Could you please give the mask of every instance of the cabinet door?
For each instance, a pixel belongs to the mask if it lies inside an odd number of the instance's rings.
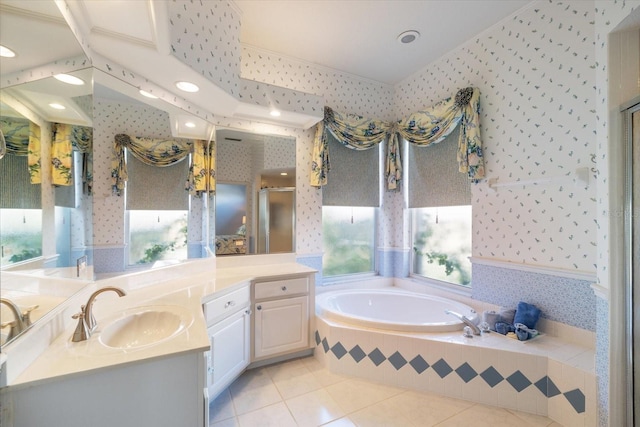
[[[234,380],[249,364],[250,343],[249,339],[250,335],[249,308],[238,312],[224,320],[210,327],[208,331],[211,347],[207,372],[209,398],[212,400]]]
[[[254,328],[255,336],[255,347],[254,351],[256,359],[268,356],[304,349],[309,346],[309,325],[308,296],[291,298],[255,303],[255,324]]]

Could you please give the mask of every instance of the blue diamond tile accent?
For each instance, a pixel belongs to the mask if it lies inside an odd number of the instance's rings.
[[[476,371],[466,362],[463,364],[455,370],[459,377],[466,383],[470,381],[478,375]]]
[[[546,397],[550,398],[555,396],[561,393],[560,391],[548,376],[545,376],[535,383],[535,385]]]
[[[325,353],[327,353],[328,352],[330,348],[326,338],[323,338],[322,343],[323,348]]]
[[[347,355],[347,351],[344,347],[340,342],[337,342],[331,349],[331,350],[338,359],[341,359],[346,353]]]
[[[365,357],[366,357],[366,353],[357,345],[356,344],[349,352],[349,353],[354,360],[358,363]]]
[[[398,370],[408,363],[407,362],[405,358],[397,351],[396,352],[388,358],[389,362],[393,365],[396,370]]]
[[[528,387],[531,383],[525,375],[518,370],[508,377],[507,376],[507,380],[516,391],[520,392]]]
[[[386,358],[382,352],[377,348],[375,348],[368,356],[375,365],[378,366],[386,360]]]
[[[315,338],[316,346],[318,346],[321,342],[321,340],[320,335],[318,331],[315,331]]]
[[[578,413],[582,413],[585,412],[585,396],[579,389],[575,389],[564,393],[564,396]]]
[[[447,363],[448,362],[444,361],[442,358],[432,365],[433,368],[440,377],[443,378],[450,374],[453,370]]]
[[[418,374],[419,374],[423,372],[427,369],[428,369],[430,365],[419,355],[416,356],[416,357],[412,359],[409,363]]]
[[[504,380],[504,377],[493,367],[491,366],[480,374],[481,378],[492,388]]]

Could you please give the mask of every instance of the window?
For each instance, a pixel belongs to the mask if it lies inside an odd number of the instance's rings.
[[[187,211],[163,211],[133,210],[129,213],[129,265],[151,263],[159,260],[180,259],[187,259]]]
[[[450,207],[422,208],[411,209],[412,227],[412,273],[423,277],[470,287],[471,279],[471,263],[469,259],[471,255],[471,225],[472,221],[471,206],[454,206]]]
[[[471,186],[466,174],[459,173],[456,157],[459,128],[441,142],[422,147],[406,143],[405,150],[408,154],[408,167],[406,171],[408,178],[407,198],[411,221],[411,274],[431,279],[469,287],[471,283],[471,264],[470,260],[472,244]]]
[[[374,272],[375,268],[375,220],[376,208],[365,207],[323,206],[323,242],[324,246],[323,267],[323,273],[324,277],[351,274]]]
[[[172,166],[160,167],[146,165],[127,152],[127,165],[129,177],[126,187],[126,203],[128,215],[129,249],[129,265],[152,263],[159,260],[187,259],[187,231],[189,202],[188,193],[184,188],[184,183],[188,173],[188,157]]]
[[[0,265],[4,266],[10,264],[28,260],[42,255],[42,211],[39,209],[2,209],[0,215],[0,228],[1,260]]]

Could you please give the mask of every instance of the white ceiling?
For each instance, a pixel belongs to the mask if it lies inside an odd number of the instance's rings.
[[[232,0],[241,15],[240,41],[244,45],[384,83],[393,84],[419,71],[433,61],[531,2],[525,0]],[[165,0],[74,0],[67,3],[71,13],[81,25],[84,39],[89,42],[92,52],[123,65],[169,92],[175,93],[174,83],[177,79],[194,81],[203,89],[197,94],[179,95],[195,105],[206,108],[209,113],[231,117],[241,117],[251,105],[240,102],[170,54],[170,27]],[[19,56],[10,59],[0,58],[0,71],[3,76],[49,64],[56,60],[84,55],[53,0],[0,0],[0,42],[16,50]],[[395,38],[405,30],[418,30],[422,36],[412,44],[402,45]],[[279,122],[307,128],[309,117],[286,117],[284,113]],[[264,123],[273,123],[267,107],[258,112]]]
[[[394,84],[422,69],[427,65],[531,2],[530,0],[375,0],[371,1],[353,0],[233,0],[241,12],[241,32],[240,39],[242,43],[387,84]],[[408,30],[416,30],[422,35],[416,42],[404,45],[397,41],[397,35]]]

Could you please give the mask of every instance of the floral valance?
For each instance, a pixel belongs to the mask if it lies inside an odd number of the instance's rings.
[[[413,113],[407,117],[391,124],[354,115],[342,115],[325,106],[325,119],[317,125],[312,160],[311,185],[318,187],[325,185],[330,165],[326,133],[328,129],[343,145],[356,149],[367,149],[387,138],[386,169],[387,191],[399,191],[402,174],[402,168],[398,135],[406,139],[411,143],[424,146],[440,142],[460,124],[457,159],[459,171],[467,174],[470,180],[475,182],[484,177],[484,166],[479,125],[479,89],[468,87],[458,91],[455,97],[446,99],[432,107]]]
[[[312,157],[311,185],[319,187],[327,184],[327,173],[330,169],[330,165],[327,132],[331,133],[342,145],[355,150],[366,150],[374,147],[385,139],[390,129],[390,124],[374,119],[369,119],[353,114],[341,114],[328,107],[324,108],[324,120],[317,124]]]
[[[26,119],[7,117],[0,118],[0,127],[5,138],[7,154],[28,157],[28,163],[30,179],[31,184],[41,184],[41,172],[40,127]]]
[[[215,163],[214,159],[215,151],[208,150],[206,141],[197,141],[174,139],[161,139],[138,137],[131,137],[125,134],[119,134],[115,136],[114,153],[114,159],[112,163],[112,190],[115,195],[121,195],[128,177],[125,158],[125,147],[137,159],[150,166],[165,167],[173,165],[185,159],[189,153],[193,153],[192,163],[187,181],[186,188],[191,194],[200,195],[206,192],[215,191]]]

